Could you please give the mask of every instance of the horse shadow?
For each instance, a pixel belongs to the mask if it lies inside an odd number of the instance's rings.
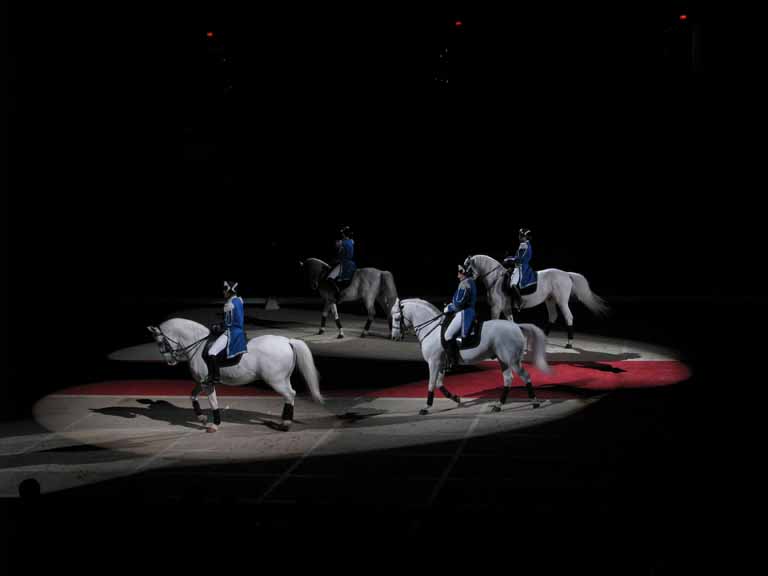
[[[137,399],[136,401],[144,406],[116,406],[101,408],[90,408],[91,412],[109,416],[132,419],[141,416],[157,421],[164,422],[170,425],[184,427],[192,429],[201,429],[206,427],[196,419],[192,407],[179,407],[165,400]],[[252,425],[263,425],[271,428],[280,424],[279,415],[259,412],[224,408],[222,412],[222,420],[233,423]],[[210,410],[203,410],[204,413],[210,416]]]
[[[598,363],[605,362],[614,362],[632,359],[638,359],[642,357],[638,352],[630,352],[615,354],[606,352],[582,349],[574,346],[571,350],[577,353],[569,352],[557,353],[559,352],[546,352],[547,361],[551,363],[555,362],[569,364],[576,366],[582,365],[587,368],[601,369]],[[557,346],[549,343],[548,346]]]

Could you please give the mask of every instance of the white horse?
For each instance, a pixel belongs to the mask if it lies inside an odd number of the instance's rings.
[[[220,376],[223,384],[231,386],[241,386],[257,380],[264,380],[285,399],[280,430],[288,430],[293,420],[294,401],[296,394],[290,383],[290,377],[297,365],[309,388],[312,397],[321,404],[324,400],[319,389],[318,375],[311,352],[305,342],[280,336],[266,335],[248,340],[246,352],[235,366],[221,368]],[[198,323],[187,319],[173,318],[162,323],[159,327],[153,326],[147,327],[160,347],[160,351],[169,365],[174,365],[181,361],[188,361],[195,385],[192,392],[193,407],[200,422],[207,423],[207,417],[201,413],[197,398],[202,391],[206,391],[212,409],[217,410],[218,406],[215,391],[204,383],[208,374],[207,366],[202,356],[202,351],[209,334],[209,329]],[[214,425],[208,425],[208,431],[214,431],[218,428]]]
[[[571,348],[574,336],[573,315],[569,307],[569,299],[575,295],[590,311],[597,315],[606,315],[609,310],[606,301],[591,291],[589,284],[583,275],[573,272],[566,272],[552,268],[538,271],[538,281],[535,293],[522,296],[522,308],[531,308],[543,303],[547,304],[548,322],[544,333],[548,335],[558,317],[558,307],[566,322],[568,337],[566,348]],[[503,288],[505,267],[494,258],[484,255],[475,255],[467,257],[464,266],[474,270],[476,280],[481,280],[487,290],[492,319],[504,317],[513,320],[511,298]]]
[[[337,338],[344,338],[343,329],[338,312],[337,304],[352,301],[363,300],[368,316],[365,326],[360,337],[366,337],[375,318],[375,303],[378,302],[390,321],[390,308],[397,298],[397,292],[392,273],[374,268],[360,268],[355,271],[349,285],[340,294],[337,301],[335,287],[327,277],[332,268],[320,259],[310,258],[300,263],[304,269],[311,289],[318,291],[323,301],[321,324],[318,334],[324,334],[328,313],[332,309],[339,332]]]
[[[492,411],[499,411],[506,400],[515,374],[521,377],[525,384],[529,398],[535,409],[542,403],[535,396],[529,373],[521,366],[527,337],[533,344],[532,349],[535,366],[547,374],[550,370],[545,357],[546,345],[546,337],[539,328],[531,324],[518,324],[504,320],[490,320],[483,324],[480,342],[477,347],[460,351],[461,363],[469,364],[496,357],[500,362],[504,385],[499,402],[492,406]],[[429,366],[429,378],[427,404],[419,413],[427,415],[433,404],[435,386],[447,397],[460,405],[460,398],[446,389],[443,383],[445,372],[446,358],[441,341],[441,327],[444,316],[435,306],[421,299],[408,299],[402,301],[398,299],[392,308],[392,339],[401,340],[407,328],[413,328],[421,344],[422,355]]]

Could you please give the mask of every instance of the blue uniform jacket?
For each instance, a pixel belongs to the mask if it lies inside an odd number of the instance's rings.
[[[227,350],[227,358],[232,358],[243,353],[247,352],[247,341],[244,328],[244,306],[242,298],[238,296],[234,296],[224,305],[224,325],[226,326],[228,339]]]
[[[343,239],[338,251],[339,262],[341,263],[341,271],[339,277],[340,280],[350,280],[356,270],[356,264],[354,260],[354,240],[350,239]]]
[[[532,248],[530,242],[522,241],[519,246],[517,253],[514,259],[516,264],[520,267],[520,276],[518,284],[520,288],[525,288],[537,282],[536,276],[533,270],[530,266],[530,261],[532,257]]]
[[[447,307],[449,312],[455,312],[464,311],[464,315],[462,329],[462,337],[466,337],[470,332],[475,316],[475,308],[477,300],[477,290],[474,278],[465,278],[459,285],[453,297],[452,301]]]

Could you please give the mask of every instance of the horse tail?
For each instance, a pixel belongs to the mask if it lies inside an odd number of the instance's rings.
[[[306,381],[312,396],[317,403],[323,403],[324,399],[320,392],[319,385],[319,375],[316,368],[311,351],[304,341],[297,339],[289,339],[289,343],[293,350],[300,372]]]
[[[583,275],[573,272],[567,272],[573,283],[575,296],[592,312],[596,315],[602,316],[606,316],[610,309],[607,303],[604,299],[592,292],[586,279]]]
[[[381,276],[381,281],[380,292],[383,298],[386,316],[389,318],[391,314],[391,310],[398,297],[397,291],[392,273],[388,271],[382,271]]]
[[[519,324],[520,329],[523,331],[527,339],[533,342],[532,348],[535,366],[544,373],[550,373],[551,369],[546,360],[546,337],[543,331],[533,324]]]

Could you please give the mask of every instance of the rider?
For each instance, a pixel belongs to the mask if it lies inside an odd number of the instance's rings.
[[[454,295],[451,303],[446,306],[444,313],[456,313],[445,332],[444,336],[448,361],[448,370],[459,364],[460,360],[459,348],[461,339],[469,335],[476,315],[475,308],[477,300],[477,287],[470,268],[459,265],[458,270],[459,285]]]
[[[509,269],[516,268],[511,277],[510,286],[513,290],[514,306],[517,312],[521,311],[523,304],[521,290],[528,287],[536,281],[535,275],[533,270],[530,266],[530,261],[532,256],[531,237],[531,230],[522,227],[519,231],[519,246],[514,256],[510,255],[505,258],[503,264]]]
[[[348,226],[343,226],[340,231],[340,238],[336,242],[337,257],[334,263],[334,267],[328,275],[328,279],[332,281],[336,292],[336,299],[339,298],[341,291],[341,283],[350,281],[356,269],[356,264],[354,260],[354,249],[353,230]]]
[[[223,294],[226,301],[223,308],[224,323],[213,326],[203,354],[203,358],[208,368],[208,377],[204,383],[209,389],[208,397],[213,408],[214,426],[210,427],[208,431],[215,431],[220,423],[220,414],[215,392],[215,385],[221,383],[220,374],[220,366],[235,366],[247,351],[247,342],[244,327],[244,305],[243,300],[236,292],[238,283],[233,281],[223,281]]]

